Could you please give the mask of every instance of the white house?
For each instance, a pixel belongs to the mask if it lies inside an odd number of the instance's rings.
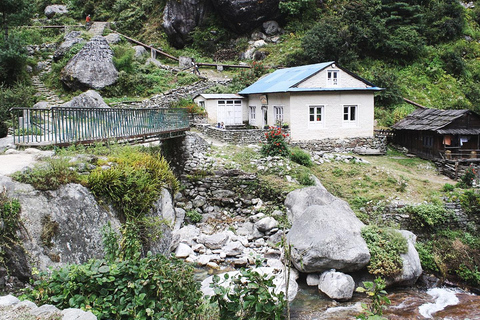
[[[250,86],[238,93],[246,98],[245,104],[244,120],[248,120],[250,124],[260,128],[269,125],[289,124],[291,141],[318,140],[328,138],[339,138],[368,137],[374,135],[374,93],[382,89],[331,62],[322,63],[282,69],[278,70],[260,79]]]
[[[200,94],[194,97],[194,102],[206,110],[208,118],[208,123],[217,125],[222,123],[225,125],[242,125],[244,120],[248,119],[247,110],[244,104],[245,97],[235,94]]]

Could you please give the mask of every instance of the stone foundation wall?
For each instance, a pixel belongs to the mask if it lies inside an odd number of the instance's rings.
[[[252,129],[230,130],[218,128],[214,127],[210,125],[197,124],[196,127],[197,129],[208,136],[218,140],[233,144],[257,144],[266,141],[265,134],[270,129]],[[283,129],[283,133],[289,133],[289,129]]]
[[[327,139],[307,141],[290,142],[291,145],[312,151],[334,152],[341,153],[352,152],[360,154],[385,154],[387,147],[387,137],[357,137],[359,138],[339,139]]]
[[[335,152],[354,152],[360,154],[385,154],[387,146],[387,139],[384,135],[379,137],[362,137],[346,139],[327,139],[307,141],[297,141],[293,142],[289,141],[290,145],[295,146],[312,151]],[[208,136],[221,141],[234,144],[254,144],[266,141],[265,134],[270,129],[228,130],[217,128],[207,124],[197,124],[196,128]],[[283,133],[290,133],[289,129],[283,129]]]

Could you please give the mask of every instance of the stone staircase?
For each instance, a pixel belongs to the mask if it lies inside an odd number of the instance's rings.
[[[51,70],[51,64],[53,60],[51,56],[46,60],[44,60],[42,66],[44,67],[38,75],[33,75],[31,79],[32,79],[32,83],[35,88],[37,92],[35,96],[40,98],[41,101],[46,101],[49,107],[50,107],[65,103],[55,92],[54,92],[45,86],[41,79],[42,76],[49,73]]]
[[[93,22],[93,23],[88,31],[88,32],[94,36],[102,36],[106,27],[107,27],[109,23],[107,22]]]

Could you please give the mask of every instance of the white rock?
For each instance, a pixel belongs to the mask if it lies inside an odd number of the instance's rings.
[[[330,270],[325,272],[321,274],[318,287],[320,291],[324,293],[332,299],[344,301],[352,298],[355,287],[355,282],[351,276],[334,270]]]
[[[175,256],[178,258],[186,258],[192,254],[193,252],[192,248],[188,245],[184,243],[180,243],[177,248],[175,252]]]
[[[307,275],[306,282],[308,286],[318,286],[319,282],[319,279],[320,275],[315,273],[312,273]]]
[[[16,304],[20,302],[21,301],[17,298],[11,295],[8,295],[0,297],[0,307],[2,307],[11,306]]]

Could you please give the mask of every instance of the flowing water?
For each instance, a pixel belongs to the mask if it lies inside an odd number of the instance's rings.
[[[457,289],[443,288],[434,288],[427,291],[413,288],[408,288],[404,289],[388,289],[388,296],[391,301],[390,305],[384,312],[384,317],[390,320],[412,319],[413,320],[431,319],[438,320],[480,320],[480,296],[467,293]],[[354,319],[362,310],[360,304],[368,302],[364,294],[355,293],[354,297],[351,301],[343,303],[332,301],[324,296],[314,287],[308,287],[304,284],[300,284],[299,292],[296,298],[291,305],[291,320],[343,320]]]

